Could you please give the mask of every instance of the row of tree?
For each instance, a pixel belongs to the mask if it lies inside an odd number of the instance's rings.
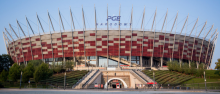
[[[53,75],[54,72],[59,73],[57,72],[61,72],[61,70],[69,70],[73,68],[74,62],[68,61],[65,63],[65,67],[63,63],[61,63],[61,64],[53,62],[52,65],[47,64],[45,63],[41,60],[30,60],[27,65],[21,64],[20,66],[16,63],[12,65],[9,69],[9,71],[5,70],[2,71],[0,75],[0,81],[6,82],[8,79],[8,81],[17,82],[19,78],[20,80],[21,73],[22,71],[22,82],[27,82],[31,79],[29,78],[34,78],[35,83],[37,84],[40,80],[44,80],[48,78]]]
[[[191,62],[190,64],[186,63],[181,63],[181,64],[177,61],[170,61],[166,64],[168,64],[168,68],[170,71],[174,71],[182,73],[194,75],[198,76],[202,76],[205,68],[206,68],[205,64],[201,63],[200,65],[199,63],[198,69],[195,62]]]

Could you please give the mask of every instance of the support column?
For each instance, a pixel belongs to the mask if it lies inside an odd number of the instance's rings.
[[[182,62],[181,58],[180,60],[179,58],[180,67],[181,69]]]
[[[96,67],[99,67],[99,58],[100,57],[96,56]]]
[[[191,68],[191,61],[189,59],[188,64],[189,62],[189,68]]]
[[[152,67],[153,61],[153,57],[150,57],[151,63],[151,69]]]
[[[142,55],[141,57],[140,55],[140,61],[139,62],[141,66],[141,70],[143,66],[143,64]]]
[[[160,60],[161,58],[161,68],[163,68],[163,58],[161,56]]]

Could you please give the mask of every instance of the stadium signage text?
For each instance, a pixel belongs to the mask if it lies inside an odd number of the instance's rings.
[[[110,19],[113,21],[120,21],[120,17],[122,16],[108,16],[107,21]]]
[[[109,17],[105,20],[108,21],[120,21],[121,16],[107,16]],[[121,26],[124,26],[131,25],[131,23],[116,23],[118,22],[113,23],[109,22],[111,23],[108,23],[109,26],[119,26],[117,25]],[[107,23],[107,22],[103,23],[96,23],[97,26],[107,26]]]

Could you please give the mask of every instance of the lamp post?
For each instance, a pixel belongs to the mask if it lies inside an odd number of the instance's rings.
[[[107,92],[108,90],[108,71],[107,73]]]
[[[207,92],[206,82],[205,73],[205,69],[204,71],[204,75],[205,87],[205,88]]]
[[[65,71],[64,78],[64,89],[65,91],[65,87],[66,77],[66,73]]]
[[[153,70],[153,77],[154,81],[152,82],[154,82],[153,85],[155,91],[155,74]]]
[[[22,72],[21,70],[20,82],[20,90],[21,88],[21,84],[22,76]]]
[[[136,78],[134,78],[135,86],[135,90],[136,88]]]

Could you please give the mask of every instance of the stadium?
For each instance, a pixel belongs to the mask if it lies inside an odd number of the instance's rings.
[[[126,80],[127,75],[131,79],[138,79],[137,83],[141,84],[155,81],[137,71],[129,71],[129,69],[138,69],[167,70],[167,62],[169,61],[176,60],[182,63],[187,63],[196,62],[197,66],[201,63],[207,64],[207,69],[210,67],[216,42],[218,36],[217,29],[213,31],[213,25],[203,37],[202,33],[206,27],[206,21],[202,26],[201,30],[198,30],[197,35],[192,35],[197,27],[198,18],[194,24],[193,24],[189,34],[183,33],[183,29],[187,28],[188,15],[184,22],[180,32],[176,34],[175,26],[177,23],[178,12],[173,21],[172,26],[170,31],[166,31],[165,27],[167,22],[167,11],[162,24],[161,30],[157,31],[153,28],[156,26],[156,10],[154,15],[151,27],[149,30],[144,29],[145,11],[142,15],[141,28],[137,29],[133,29],[133,9],[132,7],[130,23],[124,23],[120,21],[120,9],[119,12],[119,16],[109,16],[107,9],[106,23],[96,23],[96,8],[94,13],[95,15],[95,29],[87,29],[83,8],[82,11],[82,16],[83,28],[80,30],[75,30],[74,22],[71,9],[70,8],[71,26],[71,30],[65,30],[62,17],[59,10],[59,21],[61,30],[59,31],[54,30],[53,23],[48,11],[48,24],[52,29],[50,32],[44,32],[42,22],[37,15],[38,23],[38,32],[40,28],[44,33],[34,34],[32,27],[28,19],[26,17],[26,22],[30,32],[32,31],[34,35],[30,35],[24,32],[18,20],[17,22],[18,30],[22,31],[24,36],[20,37],[10,23],[9,25],[9,29],[5,28],[3,35],[8,54],[11,56],[14,62],[27,64],[31,60],[42,60],[46,63],[73,61],[75,61],[74,70],[95,70],[97,71],[92,71],[87,75],[92,75],[93,79],[89,82],[80,87],[89,87],[90,84],[111,82],[112,83],[119,81],[122,88],[133,87],[133,81]],[[101,72],[105,81],[97,82],[97,80]],[[108,28],[103,29],[97,28],[97,25],[104,25]],[[106,79],[106,74],[108,74],[113,76],[110,80]],[[128,24],[129,28],[123,29],[120,26]],[[117,28],[110,28],[111,24],[119,27]],[[122,77],[114,78],[114,76],[119,76],[124,76]],[[108,21],[116,21],[114,24]],[[15,37],[12,36],[12,31]],[[125,71],[118,71],[123,70]]]
[[[205,63],[209,68],[215,47],[215,41],[217,38],[217,30],[211,34],[210,38],[206,39],[207,36],[213,28],[213,25],[206,35],[201,38],[200,35],[204,29],[206,22],[201,30],[200,30],[198,35],[193,35],[192,32],[196,27],[198,19],[195,23],[189,35],[181,34],[184,28],[186,28],[186,23],[188,19],[188,15],[183,26],[180,34],[172,33],[175,29],[174,27],[178,14],[177,14],[172,27],[171,32],[162,32],[165,27],[167,14],[165,15],[163,24],[161,32],[155,32],[155,30],[153,30],[156,13],[155,13],[151,30],[144,30],[142,26],[145,14],[143,13],[141,28],[137,30],[132,29],[132,13],[130,23],[120,23],[120,16],[107,16],[107,28],[101,30],[97,28],[98,22],[95,29],[86,29],[84,17],[83,19],[84,25],[83,29],[79,31],[71,30],[65,30],[62,23],[63,30],[59,32],[55,32],[52,21],[48,12],[48,16],[50,21],[49,25],[54,29],[48,34],[36,34],[32,36],[25,34],[23,30],[18,21],[17,22],[19,28],[25,36],[21,38],[9,23],[10,29],[17,36],[14,39],[11,34],[6,28],[3,36],[5,40],[6,45],[8,54],[10,54],[14,61],[18,63],[26,63],[30,60],[36,60],[41,59],[45,62],[61,61],[72,60],[76,62],[76,67],[140,67],[144,68],[161,67],[166,66],[166,62],[172,60],[177,60],[181,62],[185,62],[189,63],[193,61],[198,63]],[[114,29],[109,29],[109,26],[113,24],[108,22],[109,20],[118,21],[118,22],[114,24],[118,24],[118,28]],[[130,25],[130,28],[126,29],[120,29],[120,26],[124,24],[125,25]],[[39,25],[40,29],[44,30],[40,20],[37,15]],[[26,19],[28,25],[33,33],[34,33],[29,22],[27,18]],[[60,22],[63,23],[61,15],[59,13]],[[74,28],[74,22],[72,18],[71,23]],[[72,17],[72,11],[70,16]]]

